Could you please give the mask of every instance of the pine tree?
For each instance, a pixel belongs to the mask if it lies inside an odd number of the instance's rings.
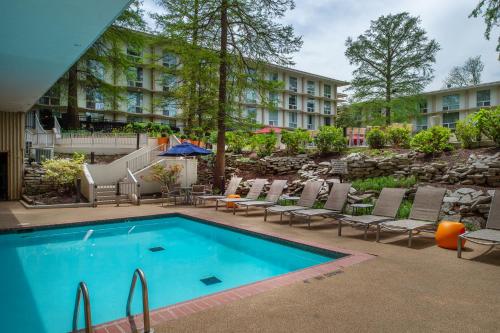
[[[345,55],[349,60],[351,65],[356,65],[357,69],[353,73],[354,78],[351,83],[351,88],[354,92],[354,98],[358,101],[365,101],[374,100],[378,103],[383,102],[386,124],[391,124],[391,105],[393,99],[419,94],[433,78],[433,70],[432,65],[435,61],[435,56],[440,47],[436,40],[429,40],[426,31],[420,27],[420,19],[404,12],[399,14],[383,16],[372,22],[370,28],[355,40],[351,37],[347,38]]]

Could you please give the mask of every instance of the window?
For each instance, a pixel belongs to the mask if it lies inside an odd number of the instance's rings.
[[[162,59],[163,66],[174,69],[177,67],[177,59],[175,55],[171,53],[167,52],[165,52]]]
[[[297,113],[295,112],[289,112],[289,122],[288,127],[293,128],[297,128]]]
[[[324,117],[324,125],[326,126],[330,126],[331,124],[331,118],[329,117]]]
[[[128,46],[127,49],[127,56],[130,61],[135,62],[140,62],[140,61],[142,57],[142,51],[140,48],[132,46]]]
[[[128,70],[127,74],[127,78],[128,86],[131,87],[142,87],[143,85],[143,68],[139,67],[130,67]]]
[[[276,107],[278,106],[279,102],[279,98],[278,93],[273,92],[269,92],[269,102]]]
[[[427,101],[426,101],[419,103],[419,109],[420,113],[427,113],[428,111],[428,106]]]
[[[324,114],[330,115],[331,113],[331,102],[329,101],[324,101]]]
[[[289,90],[292,91],[297,92],[297,78],[295,77],[289,77]]]
[[[247,89],[245,93],[245,102],[249,104],[256,104],[257,102],[257,95],[256,91],[251,89]]]
[[[307,93],[311,95],[314,95],[315,93],[315,85],[314,81],[307,81]]]
[[[451,95],[443,96],[442,102],[443,102],[442,110],[444,111],[449,110],[455,110],[459,109],[459,95],[457,94],[455,95]]]
[[[104,108],[104,100],[103,96],[101,92],[94,88],[88,88],[86,92],[86,109],[103,110]]]
[[[85,112],[85,115],[83,116],[79,116],[80,121],[93,122],[103,122],[105,121],[104,114],[100,113],[89,112]]]
[[[289,98],[288,104],[289,104],[288,108],[291,109],[292,109],[296,110],[297,108],[297,96],[295,95],[290,95]]]
[[[254,107],[247,107],[246,110],[246,118],[251,121],[254,122],[256,122],[257,118],[257,109]]]
[[[94,60],[88,60],[87,63],[87,68],[90,74],[95,77],[101,80],[104,80],[105,76],[104,75],[104,67],[102,63],[98,61]]]
[[[162,108],[163,114],[164,116],[173,117],[175,117],[177,113],[177,106],[175,102],[171,101],[165,101],[165,103],[163,105],[163,110]]]
[[[176,86],[176,76],[175,76],[171,74],[164,73],[162,76],[162,83],[163,91],[165,91],[165,92],[173,90]]]
[[[142,107],[143,103],[143,97],[142,93],[138,92],[129,92],[128,95],[128,112],[133,113],[142,113],[143,111]]]
[[[257,73],[256,69],[252,68],[247,68],[247,82],[250,83],[255,83],[257,79]]]
[[[420,116],[422,117],[417,117],[416,122],[416,131],[418,132],[424,130],[426,130],[428,127],[428,117],[426,116]]]
[[[274,126],[278,126],[278,111],[269,111],[269,125]]]
[[[452,113],[447,113],[443,114],[443,127],[447,127],[451,129],[452,130],[454,130],[456,126],[456,123],[459,119],[459,112],[456,112]]]
[[[324,97],[331,98],[332,94],[331,96],[331,86],[325,84],[324,87]]]
[[[272,81],[279,81],[279,77],[278,73],[274,72],[272,73],[270,73],[269,76],[269,80]]]
[[[50,89],[44,96],[39,99],[39,104],[56,106],[60,105],[60,93],[58,89]]]
[[[490,90],[484,90],[480,91],[477,91],[477,105],[478,107],[489,106],[491,105],[490,98]]]
[[[307,128],[308,130],[312,130],[314,129],[314,125],[313,120],[314,119],[312,115],[308,115],[307,118]]]
[[[314,98],[308,98],[307,101],[307,112],[314,112],[315,110],[315,102]]]

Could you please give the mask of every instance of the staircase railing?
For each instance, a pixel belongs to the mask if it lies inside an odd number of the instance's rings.
[[[126,162],[126,168],[130,170],[133,173],[142,169],[152,163],[157,159],[159,154],[165,150],[165,144],[162,144],[145,151],[141,154],[134,157]]]
[[[125,181],[121,182],[120,183],[120,189],[122,194],[127,194],[130,200],[138,205],[140,205],[140,195],[141,197],[140,188],[140,184],[135,177],[130,169],[127,169],[127,176],[125,177]]]
[[[130,290],[127,302],[127,306],[126,310],[127,316],[131,316],[131,304],[136,283],[138,276],[140,280],[142,287],[142,295],[143,315],[144,329],[144,333],[154,333],[153,329],[151,329],[150,324],[149,306],[148,295],[148,289],[145,274],[141,269],[137,268],[134,273]]]
[[[80,302],[83,296],[84,309],[85,323],[85,333],[93,333],[91,314],[91,309],[89,295],[87,286],[84,282],[80,282],[78,286],[75,307],[73,317],[73,332],[76,332],[78,329],[78,321]]]

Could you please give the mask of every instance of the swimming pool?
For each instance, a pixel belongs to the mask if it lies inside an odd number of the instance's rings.
[[[125,309],[133,273],[136,268],[141,268],[146,275],[149,289],[150,308],[154,309],[328,262],[343,257],[342,253],[321,250],[256,235],[179,215],[172,215],[85,225],[0,235],[0,261],[4,267],[0,279],[0,309],[1,331],[12,333],[55,333],[71,331],[77,284],[83,280],[89,289],[94,325],[125,317]],[[131,313],[142,312],[140,289],[136,288]],[[79,328],[83,327],[83,316],[81,312]]]

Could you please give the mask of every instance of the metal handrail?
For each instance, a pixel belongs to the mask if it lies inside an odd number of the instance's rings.
[[[85,323],[85,333],[93,333],[92,323],[91,316],[91,309],[88,290],[87,286],[84,282],[80,282],[77,289],[77,294],[75,308],[73,318],[73,332],[77,332],[78,321],[79,309],[81,297],[83,296],[84,307]]]
[[[145,274],[141,269],[137,268],[134,273],[130,290],[127,302],[127,308],[126,310],[127,316],[131,316],[131,303],[133,298],[133,294],[137,280],[138,275],[142,285],[142,295],[143,313],[144,329],[144,333],[154,333],[154,331],[150,326],[149,304],[148,297],[148,289]]]

